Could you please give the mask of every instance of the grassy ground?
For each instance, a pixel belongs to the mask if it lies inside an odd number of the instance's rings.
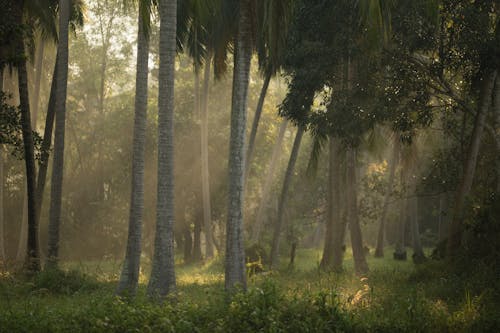
[[[77,263],[64,263],[65,273],[44,273],[29,280],[4,271],[0,278],[0,332],[149,332],[327,332],[344,331],[395,332],[400,331],[421,332],[500,331],[498,282],[491,283],[488,267],[477,267],[474,274],[465,276],[446,269],[443,262],[429,262],[416,269],[411,261],[397,262],[389,258],[392,251],[387,249],[387,258],[379,259],[369,256],[370,273],[362,277],[352,274],[352,256],[347,252],[345,264],[346,272],[342,274],[325,273],[318,269],[320,252],[316,250],[302,250],[298,252],[294,269],[284,266],[277,272],[249,276],[249,292],[229,299],[223,290],[223,273],[222,260],[218,259],[201,265],[177,265],[178,292],[176,298],[161,305],[150,304],[144,296],[146,278],[149,273],[147,267],[141,275],[141,285],[138,298],[131,302],[118,299],[113,294],[120,268],[118,263],[109,261]]]

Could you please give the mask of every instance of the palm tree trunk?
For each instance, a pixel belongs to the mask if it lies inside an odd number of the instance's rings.
[[[496,187],[496,192],[497,196],[500,196],[500,79],[498,75],[498,70],[497,75],[495,86],[493,93],[493,103],[492,107],[493,109],[495,140],[497,153],[496,156],[496,170],[497,174]]]
[[[352,247],[355,270],[358,275],[364,274],[368,272],[368,267],[363,248],[363,243],[361,229],[359,223],[357,196],[356,158],[356,148],[352,147],[349,147],[347,153],[347,177],[348,181],[347,188],[347,199],[348,217],[350,228],[351,243]]]
[[[479,150],[484,129],[487,112],[491,104],[494,85],[497,74],[497,70],[486,73],[483,79],[483,86],[481,87],[479,104],[472,135],[470,141],[466,162],[462,178],[456,194],[453,212],[453,218],[450,225],[448,237],[447,250],[447,256],[454,257],[457,253],[461,245],[465,205],[466,199],[470,192],[475,172]]]
[[[256,110],[252,125],[252,126],[248,143],[246,158],[245,171],[245,176],[244,180],[247,181],[250,171],[251,165],[251,161],[253,156],[256,134],[258,129],[259,123],[263,109],[265,99],[268,89],[271,78],[271,72],[267,72],[261,90]]]
[[[39,168],[37,180],[36,195],[37,208],[36,210],[37,218],[39,222],[43,200],[43,196],[45,187],[48,168],[50,151],[52,140],[53,129],[55,116],[55,107],[57,84],[57,55],[56,57],[56,62],[54,68],[49,99],[45,123],[44,134],[41,149],[41,154],[39,162]]]
[[[48,241],[48,259],[47,264],[49,268],[57,268],[59,255],[59,232],[61,220],[61,212],[64,160],[65,134],[66,101],[67,89],[68,63],[68,32],[70,9],[70,1],[60,0],[59,5],[60,10],[59,29],[57,72],[56,108],[53,164],[51,186],[51,198],[49,214]]]
[[[245,153],[246,115],[251,56],[252,56],[251,9],[251,0],[240,0],[239,5],[238,30],[236,40],[234,59],[231,118],[231,129],[228,167],[229,171],[229,189],[228,193],[229,199],[226,229],[225,281],[225,290],[232,291],[238,284],[246,290],[246,276],[243,233],[244,176],[245,168]]]
[[[342,247],[343,243],[341,227],[340,204],[340,175],[339,144],[337,140],[331,135],[329,143],[329,169],[328,190],[327,217],[324,246],[322,259],[320,264],[321,268],[328,270],[341,271],[342,267]]]
[[[148,78],[149,38],[149,33],[144,30],[143,12],[140,8],[138,18],[138,31],[137,54],[136,77],[135,108],[133,137],[131,195],[130,199],[129,222],[128,237],[125,258],[119,283],[117,290],[117,294],[127,294],[131,296],[135,296],[137,289],[140,271],[141,246],[144,205],[144,181],[145,149],[147,118]]]
[[[40,102],[39,99],[41,84],[41,78],[43,70],[43,66],[44,52],[45,43],[42,38],[40,38],[39,45],[37,51],[35,67],[35,78],[33,94],[33,107],[32,118],[33,128],[37,129],[36,128],[37,121],[38,117],[39,106]]]
[[[295,138],[288,165],[283,183],[281,194],[279,199],[278,210],[278,214],[276,222],[274,228],[273,237],[271,247],[270,268],[273,269],[278,267],[279,262],[279,247],[281,230],[282,230],[284,222],[285,209],[287,202],[288,192],[298,156],[300,146],[304,131],[304,127],[299,125]]]
[[[399,210],[399,217],[396,226],[397,230],[397,238],[395,246],[395,251],[393,255],[394,259],[399,260],[406,260],[407,258],[405,247],[406,223],[406,198],[402,198]],[[401,172],[401,184],[405,184],[406,179],[405,176],[408,171],[403,169]]]
[[[261,232],[265,213],[268,207],[269,200],[276,167],[278,163],[279,158],[281,151],[282,144],[285,134],[288,122],[285,118],[281,123],[277,139],[276,140],[271,159],[263,186],[263,193],[261,198],[257,215],[255,222],[252,229],[252,242],[258,242],[260,239]]]
[[[0,261],[4,262],[6,261],[4,241],[4,208],[3,203],[4,195],[4,156],[3,145],[0,145]],[[0,66],[0,91],[3,92],[3,66]]]
[[[389,177],[388,184],[386,191],[381,215],[379,228],[378,233],[376,249],[375,253],[375,257],[384,257],[384,245],[385,227],[388,209],[393,189],[395,174],[396,167],[398,163],[399,158],[400,144],[400,139],[399,134],[396,133],[394,138],[393,149],[393,153],[392,158],[390,162]]]
[[[212,227],[211,213],[210,190],[208,147],[208,105],[209,85],[211,69],[211,55],[209,54],[205,62],[204,73],[204,78],[201,101],[201,120],[200,124],[201,128],[201,165],[202,187],[203,215],[203,222],[205,237],[205,252],[206,258],[212,258],[214,255],[214,251]]]
[[[173,229],[175,216],[174,203],[174,89],[176,45],[177,0],[159,0],[160,15],[159,76],[158,82],[159,86],[158,109],[158,174],[156,228],[152,269],[147,292],[150,298],[163,298],[169,293],[174,292],[176,287],[174,260],[174,242]]]

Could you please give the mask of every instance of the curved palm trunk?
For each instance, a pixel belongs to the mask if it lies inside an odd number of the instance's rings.
[[[175,61],[176,49],[177,0],[159,0],[160,16],[159,76],[158,119],[158,174],[156,228],[152,269],[147,291],[150,298],[162,298],[176,289],[174,261],[174,242],[173,229],[175,216],[174,205],[174,96]]]
[[[279,157],[280,156],[282,143],[284,138],[288,122],[285,118],[282,122],[279,130],[278,137],[274,146],[270,164],[264,181],[263,188],[263,193],[261,198],[257,215],[255,222],[252,228],[252,242],[259,242],[262,228],[265,212],[268,206],[270,193],[271,193],[272,182],[274,178],[275,171]]]
[[[278,267],[279,261],[279,247],[281,231],[283,227],[284,221],[286,203],[287,203],[288,192],[298,156],[300,146],[304,131],[304,127],[300,126],[297,131],[294,142],[286,172],[281,193],[279,200],[278,209],[278,214],[276,222],[274,226],[273,238],[271,246],[270,267],[272,269]]]
[[[131,195],[130,202],[128,235],[125,259],[119,283],[117,290],[117,294],[127,294],[131,296],[135,296],[137,289],[140,271],[141,244],[144,204],[144,177],[145,149],[147,118],[148,80],[149,36],[144,28],[143,15],[139,9],[136,78],[135,107],[133,138]]]
[[[49,215],[48,238],[48,253],[47,264],[49,268],[57,268],[59,253],[59,232],[61,220],[61,212],[62,194],[64,163],[65,129],[66,105],[67,82],[68,70],[68,31],[70,8],[70,1],[60,0],[59,5],[60,10],[59,31],[57,72],[56,109],[53,166],[51,184],[51,198]]]
[[[205,237],[205,252],[206,258],[212,258],[214,255],[214,251],[212,227],[211,213],[210,190],[208,148],[208,104],[209,86],[211,67],[211,55],[209,54],[205,63],[204,72],[204,80],[203,84],[200,113],[201,111],[201,164],[203,213],[203,217]]]
[[[375,253],[375,257],[384,257],[384,245],[385,227],[388,209],[394,183],[396,166],[397,166],[399,158],[400,144],[400,140],[399,135],[396,134],[394,139],[393,148],[393,153],[392,158],[390,163],[389,178],[388,184],[385,196],[381,215],[379,228],[378,233],[376,249]]]
[[[355,270],[357,274],[364,274],[368,272],[368,267],[363,248],[363,243],[361,230],[359,222],[357,199],[357,188],[356,165],[356,148],[350,147],[347,152],[347,177],[348,181],[347,194],[347,201],[348,217],[350,229],[351,242],[353,254]]]
[[[33,140],[29,100],[28,81],[26,65],[26,59],[24,58],[18,62],[18,72],[19,92],[21,116],[22,133],[24,150],[24,154],[26,170],[27,190],[27,223],[28,227],[27,254],[25,265],[26,269],[30,272],[35,272],[40,270],[40,262],[38,242],[38,226],[36,222],[36,214],[35,181],[36,177]],[[24,1],[21,0],[16,3],[16,8],[15,13],[16,17],[16,21],[22,24],[23,20],[23,13]],[[16,41],[17,45],[17,51],[19,55],[24,56],[25,52],[24,42],[21,37]]]
[[[340,172],[339,149],[339,143],[332,137],[330,137],[329,146],[329,170],[328,189],[327,220],[325,234],[325,239],[322,259],[320,264],[321,268],[328,270],[341,271],[342,269],[342,247],[343,243],[340,208]]]
[[[228,193],[229,199],[226,232],[225,277],[225,290],[233,290],[238,284],[246,290],[246,277],[243,234],[243,213],[244,191],[246,115],[250,65],[252,50],[251,19],[251,0],[240,0],[239,5],[239,17],[234,59],[231,118],[231,129],[228,167],[229,171],[229,189]]]
[[[479,150],[484,129],[487,112],[491,104],[494,85],[497,74],[497,70],[486,73],[483,78],[483,86],[481,87],[479,104],[472,135],[470,141],[466,162],[462,178],[456,194],[453,212],[453,216],[449,230],[447,248],[447,256],[454,257],[457,253],[461,245],[465,204],[466,198],[469,194],[471,189],[476,167]]]
[[[245,169],[245,176],[244,180],[247,181],[250,171],[251,166],[251,162],[253,155],[256,136],[261,116],[263,109],[265,99],[268,89],[271,78],[271,73],[266,73],[266,74],[261,90],[256,110],[252,125],[248,143],[246,158]]]
[[[43,138],[39,163],[39,167],[36,190],[36,201],[37,207],[36,211],[37,217],[37,221],[39,221],[43,202],[43,196],[45,187],[48,168],[50,151],[52,140],[53,129],[55,116],[55,107],[57,84],[57,55],[53,74],[49,99],[46,118]]]

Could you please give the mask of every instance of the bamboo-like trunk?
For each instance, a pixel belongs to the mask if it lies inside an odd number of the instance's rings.
[[[484,130],[486,116],[492,101],[492,94],[496,77],[497,77],[497,70],[486,72],[482,80],[482,86],[480,92],[480,98],[472,135],[470,141],[463,175],[459,186],[457,190],[454,204],[453,215],[448,234],[447,253],[447,257],[455,257],[461,246],[465,205],[466,199],[470,192],[474,177],[481,140]]]
[[[168,294],[174,292],[176,288],[173,227],[175,218],[174,201],[174,97],[175,71],[177,10],[177,0],[159,0],[160,19],[159,72],[158,83],[159,87],[158,108],[158,171],[156,227],[152,268],[151,275],[147,290],[147,294],[152,298],[163,298]]]
[[[357,195],[356,159],[356,148],[352,147],[349,147],[346,154],[347,162],[347,177],[348,181],[347,188],[347,200],[348,218],[350,229],[351,242],[353,254],[355,272],[359,275],[368,273],[368,267],[363,248],[363,243],[361,229],[359,223]]]
[[[205,254],[206,258],[213,258],[214,252],[211,211],[210,190],[209,167],[208,140],[208,104],[209,86],[211,67],[211,55],[209,54],[206,61],[205,61],[203,86],[201,98],[201,107],[200,111],[201,115],[200,129],[201,137],[201,167],[202,189],[203,213],[203,222],[205,237]]]
[[[274,226],[273,237],[271,247],[270,266],[271,270],[277,268],[279,264],[279,249],[281,232],[283,228],[285,213],[285,208],[287,204],[288,193],[298,156],[300,146],[304,131],[304,127],[299,125],[295,138],[287,168],[280,197],[279,196],[278,215]]]
[[[260,202],[259,207],[254,225],[252,227],[252,242],[258,242],[260,239],[261,232],[263,224],[265,213],[268,207],[269,199],[270,194],[277,164],[282,148],[282,143],[285,135],[286,129],[288,122],[287,120],[283,120],[280,126],[279,132],[273,150],[271,159],[265,179],[262,186],[263,190],[262,196]]]
[[[386,191],[381,215],[379,228],[378,233],[376,249],[375,253],[375,257],[384,257],[384,248],[385,228],[388,209],[393,189],[395,174],[396,167],[398,163],[400,150],[400,138],[399,134],[395,133],[394,141],[393,146],[393,152],[389,167],[389,176],[388,185]]]
[[[128,237],[124,264],[117,290],[117,294],[127,294],[131,296],[135,296],[137,289],[140,271],[140,266],[144,204],[144,182],[145,152],[147,117],[148,81],[149,39],[149,33],[145,31],[144,27],[143,12],[140,8],[138,18],[138,34],[137,53],[136,76],[135,101],[134,128],[133,132],[132,153],[131,191],[129,215]]]
[[[329,166],[328,189],[327,216],[324,247],[323,252],[322,259],[320,264],[321,268],[328,270],[341,271],[342,269],[342,246],[343,242],[341,232],[340,199],[340,176],[339,143],[331,135],[329,142]]]
[[[63,185],[64,161],[65,133],[66,106],[68,67],[68,37],[70,9],[70,1],[60,0],[59,3],[60,12],[59,25],[59,31],[57,71],[57,80],[56,99],[55,106],[56,110],[53,163],[51,186],[51,198],[49,214],[48,245],[48,251],[47,266],[53,268],[57,268],[59,256],[60,227],[61,219],[62,191]]]
[[[253,121],[248,143],[247,151],[246,155],[245,172],[245,177],[244,179],[246,184],[250,172],[252,159],[254,151],[256,136],[261,116],[263,109],[265,99],[268,89],[271,78],[271,74],[269,71],[265,76],[264,80],[259,97]]]

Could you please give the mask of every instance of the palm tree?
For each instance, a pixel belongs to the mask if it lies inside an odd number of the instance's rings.
[[[154,247],[154,253],[152,265],[152,270],[147,292],[149,296],[154,298],[163,297],[169,293],[174,292],[176,287],[174,261],[174,244],[173,229],[175,212],[174,207],[174,144],[173,140],[174,93],[174,85],[176,42],[177,6],[177,0],[159,0],[160,21],[159,74],[158,121],[158,172],[156,229]]]
[[[245,150],[246,114],[249,78],[251,56],[253,47],[252,42],[251,0],[240,0],[238,11],[238,30],[235,43],[231,117],[231,127],[229,157],[229,200],[226,230],[225,282],[225,290],[233,290],[238,284],[246,290],[246,275],[243,236],[243,218]]]
[[[56,112],[55,127],[54,150],[51,189],[51,198],[49,214],[48,260],[47,265],[51,268],[57,268],[59,252],[59,231],[61,216],[62,188],[63,184],[64,158],[65,123],[66,105],[68,65],[68,36],[70,13],[70,0],[59,0],[59,34],[58,49],[56,99],[55,106]]]
[[[283,227],[286,206],[289,188],[294,171],[302,138],[305,130],[304,126],[300,125],[298,128],[293,145],[283,184],[278,206],[278,214],[276,222],[274,226],[273,237],[271,247],[270,266],[272,269],[278,267],[279,253],[279,247],[281,231]]]
[[[484,131],[485,123],[487,114],[492,102],[492,94],[498,73],[496,69],[485,70],[482,79],[482,85],[480,92],[478,107],[472,134],[470,141],[463,175],[456,193],[453,211],[453,217],[449,228],[447,248],[447,256],[452,257],[456,255],[461,245],[462,232],[466,198],[469,194],[471,189],[476,167],[482,135]],[[500,27],[497,32],[500,36]]]
[[[280,156],[282,143],[285,136],[288,120],[284,119],[280,126],[278,136],[275,143],[272,154],[271,160],[269,164],[267,173],[262,185],[263,191],[260,201],[256,219],[252,227],[252,234],[251,238],[252,242],[259,242],[265,213],[268,207],[272,184],[275,175],[275,171],[279,157]]]
[[[152,2],[148,0],[139,2],[138,25],[137,50],[136,82],[135,103],[134,130],[133,138],[131,195],[130,202],[128,235],[126,253],[119,284],[117,290],[117,294],[127,294],[133,296],[136,294],[140,269],[141,244],[144,203],[144,177],[145,145],[147,118],[148,76],[149,44],[149,30],[151,6]]]

